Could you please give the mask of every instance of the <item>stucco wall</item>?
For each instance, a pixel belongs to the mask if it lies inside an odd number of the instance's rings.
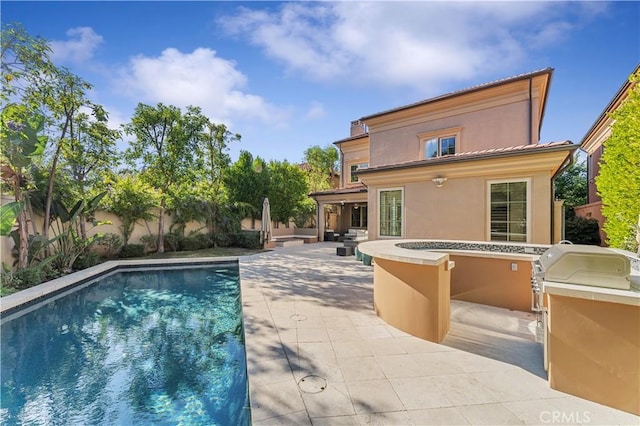
[[[528,100],[524,99],[519,101],[491,107],[477,111],[465,112],[437,119],[431,119],[428,115],[423,117],[421,122],[414,123],[415,119],[401,127],[378,130],[372,127],[370,137],[370,166],[375,166],[419,160],[421,149],[418,135],[427,132],[456,127],[462,127],[461,137],[456,146],[456,152],[468,152],[493,148],[525,145],[529,143],[528,133],[529,119]],[[533,123],[534,134],[532,138],[534,144],[538,142],[537,123]],[[532,104],[533,117],[537,116],[536,106],[538,102]]]
[[[446,262],[439,265],[421,265],[376,258],[374,270],[374,309],[379,317],[399,329],[418,337],[435,342],[441,342],[448,332],[450,321],[450,302],[449,293],[450,271],[445,268]]]
[[[369,163],[369,138],[363,138],[355,141],[345,142],[340,145],[341,157],[342,162],[341,167],[341,179],[343,179],[342,186],[347,187],[357,184],[351,182],[351,173],[350,166],[353,164]]]
[[[368,206],[369,239],[379,239],[378,220],[379,213],[378,190],[389,188],[404,188],[403,231],[402,238],[489,241],[488,182],[492,180],[509,179],[530,179],[530,209],[531,219],[529,243],[548,244],[551,238],[551,198],[550,177],[548,173],[541,172],[532,174],[496,174],[492,176],[478,176],[462,178],[449,178],[440,189],[430,180],[411,182],[400,185],[379,186],[369,185]]]
[[[521,260],[501,259],[485,257],[459,256],[453,254],[449,256],[456,263],[451,272],[451,299],[476,303],[526,312],[531,311],[531,260]]]
[[[108,212],[100,211],[96,213],[96,220],[111,223],[94,227],[90,224],[87,225],[87,235],[91,236],[97,233],[112,233],[122,237],[121,224],[121,220],[115,215]],[[158,224],[157,219],[145,223],[143,220],[136,225],[129,240],[129,244],[137,244],[141,243],[141,238],[146,235],[158,233]],[[12,265],[14,261],[11,252],[14,246],[12,238],[7,237],[0,237],[0,260],[8,265]],[[207,232],[205,224],[198,222],[191,222],[186,225],[185,232],[187,236],[191,233]],[[261,229],[261,222],[259,219],[255,220],[254,227],[251,219],[244,219],[241,223],[242,230]],[[294,231],[292,222],[290,228],[286,228],[281,223],[280,227],[282,235],[293,235]],[[165,215],[164,226],[165,233],[169,232],[172,221],[171,215]],[[42,217],[36,217],[38,230],[42,231]],[[55,231],[57,227],[53,226],[50,232],[50,237],[56,235]],[[272,225],[275,234],[281,232]],[[30,227],[29,233],[33,234],[33,228]],[[312,231],[315,236],[316,231],[314,228]]]
[[[640,415],[640,307],[636,306],[551,295],[549,301],[550,334],[549,339],[549,380],[552,388],[622,410]]]

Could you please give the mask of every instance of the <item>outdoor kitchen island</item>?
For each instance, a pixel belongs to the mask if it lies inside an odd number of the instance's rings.
[[[522,245],[506,243],[431,240],[378,240],[361,243],[358,247],[360,251],[374,259],[374,308],[378,316],[396,328],[423,339],[439,343],[443,340],[449,330],[450,316],[450,300],[458,300],[523,311],[531,311],[531,261],[550,246],[532,244]]]
[[[427,240],[378,240],[360,244],[359,251],[374,258],[374,308],[377,315],[391,325],[417,337],[440,343],[449,330],[450,299],[456,299],[526,311],[539,312],[543,322],[544,362],[552,388],[640,416],[640,261],[630,253],[621,256],[612,250],[598,247],[573,245],[523,245],[504,243]],[[525,296],[529,301],[529,306],[522,307]],[[559,262],[568,258],[573,262]]]

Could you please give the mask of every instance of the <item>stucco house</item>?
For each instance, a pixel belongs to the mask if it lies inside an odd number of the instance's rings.
[[[595,180],[599,173],[600,167],[600,162],[604,149],[603,143],[608,139],[611,134],[611,127],[614,121],[610,115],[613,112],[621,105],[628,96],[633,86],[628,78],[622,85],[587,132],[580,143],[580,147],[587,155],[587,204],[575,208],[576,214],[583,217],[596,219],[600,226],[600,234],[603,245],[606,240],[606,236],[602,228],[605,220],[602,214],[602,201],[597,189]],[[637,73],[640,69],[639,64],[631,74]]]
[[[561,203],[554,202],[553,180],[573,159],[573,155],[578,146],[569,141],[538,143],[553,69],[547,68],[472,87],[363,117],[352,122],[350,136],[334,143],[340,150],[341,182],[339,189],[311,193],[318,205],[318,233],[322,237],[326,228],[342,233],[354,228],[367,229],[369,240],[387,238],[414,238],[525,242],[545,244],[561,240]]]

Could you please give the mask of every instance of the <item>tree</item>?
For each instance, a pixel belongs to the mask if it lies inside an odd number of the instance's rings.
[[[136,224],[140,221],[149,221],[155,218],[151,211],[158,204],[152,188],[144,183],[134,175],[130,174],[126,174],[116,179],[111,185],[107,200],[107,210],[113,213],[121,219],[124,245],[127,245]]]
[[[307,175],[308,186],[311,192],[315,192],[324,190],[331,189],[333,179],[336,174],[339,156],[338,151],[334,146],[327,146],[324,149],[317,145],[309,148],[304,151],[305,161],[308,166]]]
[[[270,177],[268,194],[270,202],[272,220],[284,223],[288,227],[289,221],[301,207],[301,205],[307,197],[309,189],[304,172],[298,166],[290,164],[286,161],[281,162],[277,161],[271,161],[269,165],[269,171]]]
[[[88,191],[98,183],[111,168],[115,167],[118,161],[118,156],[116,152],[116,142],[121,136],[120,131],[108,129],[108,114],[101,106],[95,105],[93,109],[93,120],[90,120],[88,115],[80,114],[77,119],[77,128],[76,137],[72,139],[62,147],[62,155],[65,161],[63,167],[73,179],[73,183],[81,200],[88,204]],[[86,212],[84,209],[80,211],[78,219],[80,223],[80,235],[82,239],[86,239]]]
[[[587,199],[587,170],[585,161],[574,163],[555,179],[555,198],[564,200],[564,205],[568,208],[573,208],[585,204]]]
[[[254,160],[252,154],[245,150],[241,151],[238,159],[226,172],[224,178],[224,182],[227,189],[228,196],[230,203],[241,203],[246,206],[250,207],[247,212],[254,221],[261,216],[263,199],[268,196],[269,186],[269,169],[265,162],[259,156]]]
[[[19,203],[21,207],[17,213],[18,251],[18,268],[22,269],[28,267],[28,226],[23,194],[26,183],[25,170],[31,162],[32,156],[41,155],[46,141],[46,137],[37,135],[42,131],[44,124],[44,119],[42,115],[32,113],[23,105],[10,104],[2,110],[0,133],[0,150],[2,162],[1,169],[1,177],[13,190],[15,202]]]
[[[221,204],[224,203],[224,178],[231,164],[231,160],[228,153],[229,149],[229,144],[240,141],[241,137],[239,134],[232,134],[224,124],[217,125],[209,121],[207,122],[203,136],[198,142],[197,150],[199,166],[196,169],[201,171],[203,175],[203,181],[200,186],[204,199],[204,203],[202,203],[202,212],[212,234],[216,232],[216,226],[219,221],[218,216]]]
[[[47,85],[49,81],[55,74],[57,70],[50,58],[51,49],[46,40],[39,37],[32,37],[18,24],[3,24],[0,39],[0,69],[2,73],[2,88],[1,99],[4,103],[9,101],[12,97],[22,99],[32,98],[32,94],[38,92],[43,86]],[[33,104],[24,104],[30,110],[35,109]]]
[[[143,169],[140,177],[151,186],[158,191],[160,199],[160,210],[158,216],[158,240],[157,249],[158,253],[164,252],[164,216],[169,195],[182,180],[193,177],[193,170],[195,165],[194,152],[202,135],[202,131],[208,120],[201,113],[199,109],[191,106],[187,108],[187,112],[183,115],[180,109],[174,106],[166,106],[161,103],[154,107],[140,103],[136,108],[131,122],[124,126],[126,133],[135,136],[126,155],[133,164],[139,160]]]
[[[640,214],[640,83],[640,71],[630,77],[632,85],[628,96],[616,111],[611,114],[611,118],[615,120],[611,128],[611,135],[604,143],[604,150],[601,158],[599,175],[596,179],[597,190],[602,199],[602,212],[605,219],[604,229],[607,235],[609,246],[634,251],[638,250],[636,236]]]
[[[45,205],[43,232],[44,238],[48,239],[51,216],[51,208],[53,200],[55,176],[63,147],[77,138],[78,126],[77,122],[80,118],[80,109],[90,104],[86,97],[86,91],[91,90],[91,85],[79,77],[64,69],[56,72],[55,78],[50,85],[35,93],[36,99],[41,104],[51,113],[51,125],[59,129],[59,135],[56,139],[51,158]],[[92,104],[93,109],[97,107]]]

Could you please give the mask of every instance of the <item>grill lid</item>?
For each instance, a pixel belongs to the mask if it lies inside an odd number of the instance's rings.
[[[603,247],[587,245],[555,244],[540,256],[539,261],[544,281],[549,281],[574,284],[630,290],[630,260],[624,255]]]

